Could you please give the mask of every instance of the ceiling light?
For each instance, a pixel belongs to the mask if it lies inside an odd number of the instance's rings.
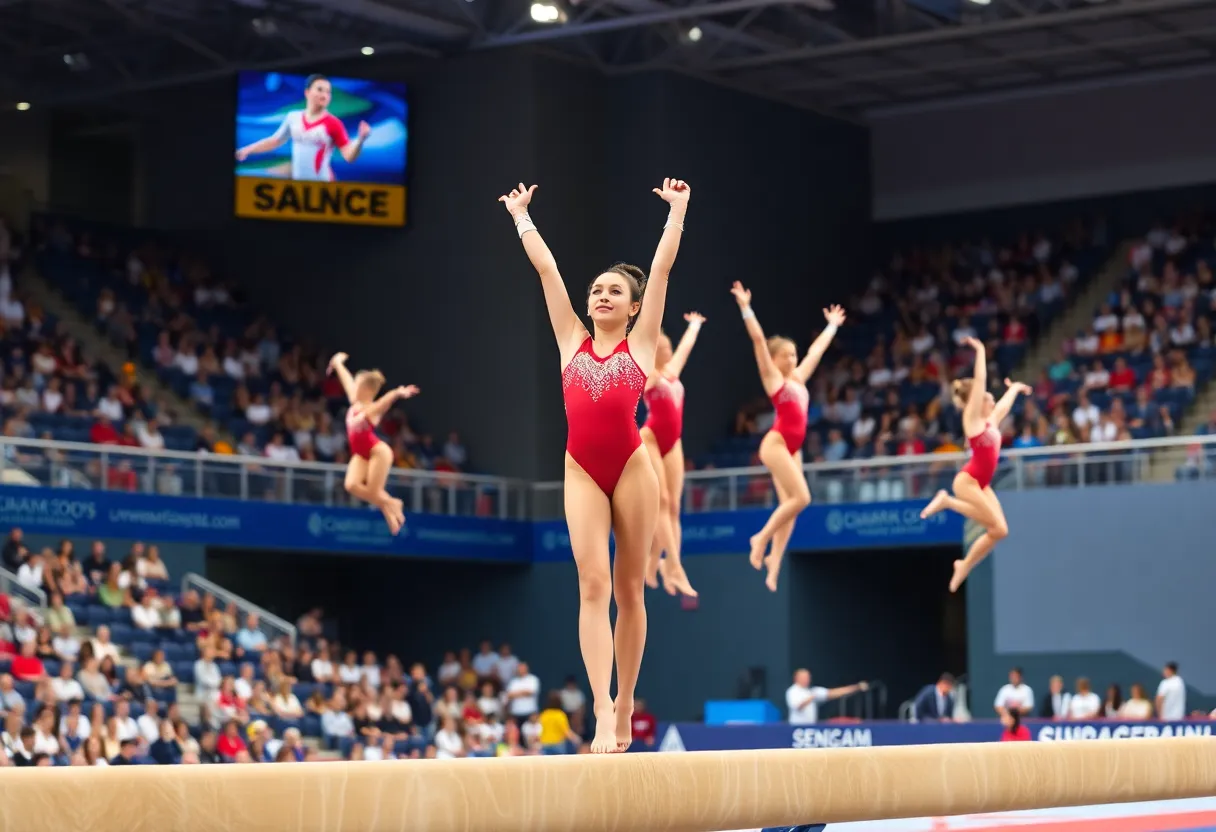
[[[374,55],[375,51],[373,47],[369,46],[365,46],[360,50],[362,55],[366,56],[370,56]]]
[[[690,41],[695,43],[701,40],[703,33],[699,26],[693,26],[687,31],[687,36]]]
[[[990,4],[991,0],[970,0],[971,3],[975,5],[986,6]]]
[[[561,12],[557,6],[551,3],[541,2],[534,2],[530,9],[531,18],[536,22],[549,24],[558,22],[561,18]]]
[[[31,108],[31,104],[25,101],[16,103],[16,109],[19,111],[27,111]]]

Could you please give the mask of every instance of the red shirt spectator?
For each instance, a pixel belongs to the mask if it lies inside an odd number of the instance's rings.
[[[20,682],[34,682],[46,675],[45,668],[41,660],[35,653],[35,647],[32,640],[23,644],[19,655],[13,658],[10,669],[11,675]]]
[[[924,442],[920,438],[915,437],[903,440],[898,444],[897,455],[917,455],[924,454],[926,451]]]
[[[1025,342],[1028,336],[1027,330],[1024,324],[1017,318],[1011,318],[1004,328],[1003,339],[1006,343],[1017,344]]]
[[[1109,390],[1114,391],[1130,391],[1136,386],[1136,379],[1135,372],[1120,359],[1111,373],[1110,379]]]
[[[645,709],[645,703],[641,700],[637,700],[632,721],[632,736],[635,741],[640,741],[648,745],[654,745],[656,739],[657,719]]]
[[[92,427],[90,431],[90,441],[95,444],[117,444],[119,441],[119,434],[108,419],[103,417],[98,419]]]
[[[107,478],[108,487],[112,490],[135,492],[138,487],[138,475],[131,467],[129,461],[124,460],[118,464],[109,466]]]
[[[1013,729],[1007,728],[1004,730],[1000,739],[1002,741],[1029,741],[1032,739],[1029,729],[1023,724],[1019,724]]]
[[[217,740],[216,749],[225,758],[234,759],[241,751],[248,751],[244,740],[240,737],[238,725],[234,721],[226,728],[224,732]]]

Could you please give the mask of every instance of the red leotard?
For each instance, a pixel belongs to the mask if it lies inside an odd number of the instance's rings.
[[[656,439],[660,455],[665,457],[682,435],[682,424],[685,390],[679,378],[670,379],[659,373],[655,386],[644,391],[643,395],[648,411],[647,419],[644,425],[652,431]]]
[[[626,464],[641,442],[636,420],[637,405],[645,386],[645,376],[629,351],[627,340],[622,340],[608,357],[601,359],[593,353],[593,340],[589,335],[562,372],[563,392],[568,424],[567,451],[576,463],[590,476],[607,496],[611,497]]]
[[[352,405],[348,410],[346,416],[346,423],[349,447],[352,455],[368,459],[374,446],[382,441],[376,433],[375,428],[366,417],[361,408],[357,409]]]
[[[776,414],[771,430],[780,434],[785,441],[787,449],[792,455],[800,451],[805,440],[808,420],[809,393],[805,385],[793,379],[787,379],[783,385],[771,398]]]
[[[983,432],[967,439],[972,452],[970,459],[966,463],[960,471],[970,474],[977,482],[982,489],[989,486],[995,474],[998,464],[1001,445],[1001,433],[994,427],[986,422]]]

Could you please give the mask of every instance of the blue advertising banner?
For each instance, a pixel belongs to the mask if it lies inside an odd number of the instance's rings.
[[[34,532],[200,543],[212,545],[393,555],[418,555],[525,563],[531,559],[532,541],[531,524],[525,521],[410,514],[405,528],[396,538],[390,534],[378,510],[343,508],[251,501],[165,497],[124,492],[0,486],[0,528],[15,526]]]
[[[827,723],[810,726],[797,726],[784,723],[710,726],[699,723],[674,723],[660,727],[659,751],[717,751],[792,748],[862,747],[999,741],[1003,730],[997,721],[962,723],[911,723],[893,722]],[[1213,723],[1206,721],[1151,722],[1094,721],[1086,722],[1060,722],[1028,720],[1026,724],[1034,741],[1127,739],[1194,736],[1211,736]]]
[[[903,501],[887,503],[832,505],[811,505],[799,516],[789,547],[797,551],[828,551],[858,548],[958,545],[963,538],[963,518],[950,512],[942,512],[924,521],[920,516],[924,501]],[[764,525],[770,513],[769,509],[748,509],[731,512],[712,512],[683,515],[683,555],[739,553],[749,551],[749,537]],[[565,521],[541,521],[534,524],[534,559],[538,561],[568,560],[571,556]]]

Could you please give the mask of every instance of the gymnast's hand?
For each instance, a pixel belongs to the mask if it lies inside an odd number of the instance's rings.
[[[653,189],[653,192],[674,207],[687,205],[691,190],[685,181],[671,178],[665,178],[662,187]]]
[[[415,385],[410,385],[406,386],[400,386],[396,388],[395,392],[398,398],[403,400],[411,398],[421,393],[419,387]]]
[[[696,311],[684,314],[684,320],[691,324],[693,323],[702,324],[706,321],[705,317]]]
[[[750,306],[751,296],[751,291],[746,289],[740,281],[735,281],[732,286],[730,291],[735,298],[740,308],[746,308]]]
[[[502,202],[513,217],[525,212],[538,185],[526,186],[521,182],[508,194],[499,197],[498,201]]]
[[[332,373],[335,369],[337,367],[345,364],[349,357],[345,352],[339,352],[332,357],[327,367],[327,374]]]
[[[828,324],[838,327],[838,328],[844,324],[846,319],[846,314],[843,308],[839,305],[834,305],[823,310],[824,316]]]
[[[1011,390],[1020,395],[1030,395],[1034,392],[1031,387],[1025,383],[1012,381],[1006,377],[1005,382],[1006,386]]]

